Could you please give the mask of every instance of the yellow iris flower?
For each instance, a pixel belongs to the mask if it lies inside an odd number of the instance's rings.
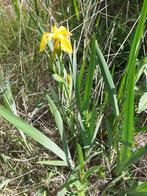
[[[52,28],[51,33],[45,32],[43,34],[40,45],[40,52],[43,52],[45,49],[47,42],[52,40],[53,41],[53,45],[54,51],[53,49],[53,54],[58,53],[56,52],[60,50],[60,49],[70,54],[72,53],[72,48],[70,40],[71,33],[63,26],[60,26],[58,29],[56,26],[52,26],[54,27]]]

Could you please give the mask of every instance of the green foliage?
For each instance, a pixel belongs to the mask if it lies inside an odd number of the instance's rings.
[[[86,82],[84,92],[84,97],[83,95],[84,99],[82,105],[82,111],[84,111],[88,109],[90,104],[91,97],[92,87],[94,72],[96,64],[95,62],[96,52],[95,40],[95,36],[94,36],[92,41],[91,52],[90,57],[89,64],[87,72]]]
[[[120,165],[122,166],[124,163],[129,157],[131,153],[131,149],[133,144],[133,140],[134,120],[134,94],[135,78],[135,74],[136,62],[139,49],[142,36],[144,31],[144,27],[146,19],[147,13],[147,1],[144,1],[142,8],[141,14],[137,27],[133,41],[131,49],[127,66],[126,71],[126,86],[125,93],[126,97],[124,105],[124,120],[123,125],[122,140],[122,144],[120,154]]]
[[[29,136],[33,138],[36,141],[45,147],[50,150],[63,160],[66,162],[66,158],[65,154],[61,149],[60,147],[55,144],[55,143],[42,133],[38,130],[32,126],[25,122],[20,118],[16,116],[11,112],[4,107],[2,106],[0,106],[0,116],[1,116],[6,120],[12,124],[18,129],[19,129]]]
[[[116,116],[116,118],[119,114],[118,102],[117,99],[115,86],[111,75],[106,62],[102,53],[99,47],[98,48],[98,43],[96,43],[97,59],[97,61],[100,67],[102,76],[103,76],[104,82],[108,91],[110,98],[110,99],[114,113]]]
[[[27,181],[31,174],[24,180],[23,176],[32,171],[33,166],[36,170],[36,176],[28,181],[33,182],[36,190],[36,181],[42,183],[37,194],[50,194],[50,186],[55,185],[56,192],[52,193],[59,196],[70,195],[93,195],[98,194],[95,189],[103,195],[116,195],[120,194],[135,195],[146,195],[146,182],[133,184],[134,178],[131,165],[140,160],[147,152],[147,146],[137,148],[133,135],[147,130],[145,123],[144,116],[146,109],[146,95],[145,84],[141,83],[142,78],[147,75],[146,69],[145,44],[144,29],[147,12],[147,1],[144,0],[144,4],[135,0],[129,5],[129,1],[123,3],[114,1],[107,1],[103,2],[94,0],[85,1],[77,0],[69,0],[51,1],[47,0],[21,1],[12,0],[14,18],[7,20],[4,10],[0,8],[0,26],[2,30],[0,34],[1,57],[0,64],[7,66],[9,61],[12,70],[8,73],[0,67],[7,76],[0,78],[0,90],[1,96],[0,115],[3,119],[0,132],[3,142],[8,135],[8,148],[10,152],[7,157],[7,148],[1,151],[5,154],[0,155],[3,164],[12,171],[7,173],[18,175],[12,178],[12,182],[21,177],[20,185]],[[55,42],[48,41],[45,53],[39,54],[39,44],[44,31],[50,32],[52,24],[67,26],[72,32],[71,40],[73,47],[73,54],[59,53],[53,57],[52,53]],[[30,166],[29,171],[24,170],[20,175],[12,165],[21,160],[26,160],[22,167]],[[4,190],[7,185],[11,187],[11,176],[2,178],[0,189]],[[10,142],[21,145],[23,155],[17,150],[19,160],[11,148]],[[133,34],[134,28],[133,21],[137,21],[138,11],[142,5],[142,10],[134,37]],[[17,132],[12,132],[9,123],[20,132],[24,143],[24,147]],[[31,141],[25,136],[28,136],[40,144],[33,152],[30,146],[37,145]],[[42,145],[58,157],[53,158],[45,149],[39,146]],[[138,53],[142,38],[143,52]],[[52,134],[50,139],[47,135],[51,128]],[[26,156],[30,155],[35,157],[33,161]],[[17,140],[11,139],[11,135],[15,136]],[[125,70],[123,66],[129,61]],[[136,116],[134,107],[138,108]],[[45,179],[42,173],[46,172]],[[38,102],[43,104],[38,107]],[[136,123],[140,128],[135,128]],[[127,52],[131,46],[131,52]],[[27,123],[22,118],[27,119]],[[140,98],[138,106],[138,98]]]
[[[133,186],[130,187],[126,192],[128,196],[140,196],[138,195],[146,196],[147,194],[147,182],[142,182],[140,183],[134,183]]]
[[[19,1],[15,0],[12,0],[12,3],[16,14],[19,20],[20,14],[20,12]]]
[[[52,99],[47,95],[46,97],[50,108],[53,115],[55,119],[56,124],[58,128],[60,135],[62,143],[63,141],[64,151],[66,156],[66,160],[69,166],[73,167],[72,168],[74,167],[71,157],[69,150],[68,143],[65,131],[64,132],[63,122],[60,114]]]
[[[142,147],[138,150],[135,152],[134,151],[130,157],[129,155],[129,158],[123,163],[125,164],[120,165],[118,171],[119,172],[121,172],[127,169],[130,165],[134,163],[140,158],[147,153],[147,146],[143,146],[145,147]]]
[[[79,19],[79,0],[73,0],[75,11],[78,21]]]

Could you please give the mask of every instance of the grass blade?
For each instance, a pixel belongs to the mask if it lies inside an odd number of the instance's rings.
[[[108,91],[112,107],[115,115],[118,116],[119,114],[118,102],[117,99],[115,86],[111,75],[106,62],[102,53],[98,45],[97,40],[96,43],[96,47],[97,57],[97,61],[100,67],[102,76],[104,80],[104,82]]]
[[[7,186],[7,184],[12,180],[8,179],[6,180],[4,180],[4,181],[0,183],[0,190],[6,186]]]
[[[78,1],[80,0],[73,0],[75,12],[78,20],[79,20],[79,2]]]
[[[6,78],[5,81],[4,81],[2,86],[1,89],[3,93],[3,100],[6,107],[7,108],[11,111],[17,116],[17,111],[15,101],[13,97],[11,87],[10,82],[8,78]],[[27,143],[25,134],[20,130],[19,131],[25,144],[29,151],[30,151],[30,149]]]
[[[93,135],[91,143],[93,143],[94,142],[98,132],[103,118],[103,114],[101,114],[99,118],[97,120],[95,129]]]
[[[142,126],[144,127],[136,128],[134,131],[134,133],[143,132],[147,132],[147,126]]]
[[[143,34],[145,21],[146,21],[147,9],[147,1],[145,0],[144,1],[142,8],[141,14],[137,27],[131,49],[127,66],[127,71],[126,69],[127,74],[126,91],[126,98],[124,106],[124,119],[123,126],[122,141],[123,143],[121,147],[120,156],[120,161],[119,159],[121,166],[127,160],[130,155],[133,141],[134,120],[134,91],[135,79],[135,75],[136,61],[139,49],[141,39]]]
[[[85,67],[87,56],[88,51],[86,50],[85,50],[83,55],[83,59],[79,74],[76,74],[76,92],[75,90],[76,96],[76,100],[78,108],[82,114],[82,104],[81,93],[82,81],[84,73]]]
[[[13,98],[11,89],[10,82],[6,79],[3,83],[2,88],[3,96],[3,100],[6,107],[10,110],[16,115],[17,115],[17,112],[15,102]]]
[[[93,143],[92,142],[93,137],[96,124],[95,121],[96,121],[96,117],[97,113],[95,104],[94,103],[93,108],[91,114],[90,123],[88,131],[88,135],[90,143],[89,145]]]
[[[45,135],[42,133],[37,129],[25,122],[21,119],[16,116],[11,112],[4,107],[0,105],[0,116],[4,118],[4,119],[12,124],[18,129],[19,129],[29,136],[33,138],[36,141],[51,151],[63,160],[66,161],[66,157],[64,151],[51,140]]]
[[[135,85],[137,83],[141,76],[145,71],[146,69],[147,71],[147,57],[143,57],[145,58],[141,59],[139,64],[136,76],[135,81]]]
[[[39,4],[38,1],[39,0],[34,0],[35,7],[36,15],[39,16],[39,5],[37,4]]]
[[[88,109],[89,103],[91,99],[91,93],[92,89],[93,77],[96,64],[95,62],[96,54],[95,38],[95,37],[94,35],[92,42],[91,52],[90,56],[90,60],[88,70],[86,79],[86,83],[84,91],[84,96],[83,105],[82,109],[83,111]]]
[[[12,0],[12,4],[15,12],[18,18],[20,17],[20,12],[19,1],[17,0]]]
[[[41,161],[37,162],[37,163],[45,165],[59,166],[67,166],[67,163],[65,161],[53,160],[45,160]]]
[[[125,161],[123,165],[122,165],[118,168],[118,172],[121,172],[125,170],[132,164],[137,161],[140,157],[147,153],[147,146],[143,146],[145,147],[141,147],[137,152],[135,152],[130,156],[126,162]]]
[[[73,67],[72,71],[73,79],[74,88],[76,91],[76,85],[77,71],[77,58],[76,47],[76,43],[74,42],[73,54],[73,58],[72,67]]]
[[[82,111],[82,105],[81,92],[80,93],[81,89],[82,80],[83,76],[85,67],[85,61],[83,61],[80,71],[81,72],[77,75],[76,79],[77,77],[76,84],[76,92],[75,90],[76,96],[76,100],[78,108],[80,111],[81,113]]]
[[[81,144],[77,144],[77,150],[78,156],[78,160],[80,167],[80,180],[82,181],[84,177],[85,173],[84,168],[84,158],[81,146],[79,145]]]
[[[138,184],[140,183],[135,183],[129,188],[128,189],[126,192],[128,196],[141,196],[139,195],[144,196],[146,196],[147,194],[147,182],[141,182],[143,183]]]

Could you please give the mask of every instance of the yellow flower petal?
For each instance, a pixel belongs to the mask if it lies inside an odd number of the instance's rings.
[[[68,38],[69,37],[72,35],[64,26],[60,26],[58,30],[58,33]]]
[[[53,34],[45,32],[44,32],[41,40],[40,47],[40,52],[43,52],[44,51],[48,40],[51,40],[53,36]]]
[[[59,50],[60,48],[60,39],[55,39],[54,42],[54,48],[55,50]]]
[[[56,39],[54,39],[54,44],[53,55],[53,59],[58,52],[59,52],[60,48],[60,39],[58,38]]]
[[[58,32],[58,29],[56,25],[52,27],[51,30],[52,33],[55,34]]]
[[[53,33],[55,38],[56,38],[62,35],[63,36],[68,38],[73,34],[69,32],[64,26],[60,26],[58,29],[57,26],[53,26],[52,29],[52,33]]]
[[[69,38],[71,35],[71,34],[64,26],[60,26],[58,29],[57,26],[53,26],[51,30],[51,33],[44,32],[42,38],[40,45],[40,52],[44,51],[48,40],[53,40],[54,42],[54,48],[53,52],[55,56],[55,53],[57,53],[57,51],[61,49],[62,50],[68,53],[72,53],[72,48],[71,43],[69,39]]]
[[[69,39],[65,37],[61,37],[63,38],[60,38],[60,44],[61,50],[62,50],[70,54],[72,53],[72,48],[71,43]]]

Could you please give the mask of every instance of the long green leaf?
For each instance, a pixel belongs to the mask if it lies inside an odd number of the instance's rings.
[[[35,7],[36,15],[39,16],[39,11],[40,11],[39,7],[39,3],[38,0],[34,0]]]
[[[80,0],[73,0],[75,12],[78,19],[79,21],[79,2],[78,1]]]
[[[76,96],[76,100],[78,108],[80,111],[81,113],[82,111],[82,105],[81,92],[80,93],[81,89],[82,81],[85,67],[85,63],[86,59],[85,61],[86,58],[84,54],[84,59],[82,64],[81,67],[80,72],[77,76],[76,79],[77,77],[76,84],[76,92],[75,90]]]
[[[6,120],[12,124],[18,129],[19,129],[29,136],[33,138],[36,141],[51,151],[63,160],[66,161],[66,157],[64,151],[51,140],[45,135],[42,133],[37,129],[25,122],[20,118],[19,118],[16,116],[11,112],[4,107],[0,105],[0,116],[4,118]]]
[[[104,80],[104,82],[108,91],[112,107],[115,115],[118,116],[119,114],[118,102],[117,99],[115,86],[107,64],[101,51],[98,45],[97,40],[96,42],[96,47],[97,57],[97,61],[100,67],[101,73]]]
[[[128,158],[130,156],[133,139],[134,119],[134,91],[135,75],[136,61],[140,45],[140,42],[143,34],[145,21],[146,21],[147,11],[147,1],[145,0],[144,1],[142,8],[141,14],[137,27],[131,49],[127,66],[127,71],[126,69],[127,74],[126,93],[126,98],[124,106],[124,119],[123,126],[122,141],[122,145],[120,153],[120,165],[124,164],[124,163]]]
[[[19,20],[20,14],[20,10],[19,1],[17,0],[11,0],[12,2],[13,7],[16,14]]]
[[[81,178],[85,177],[84,176],[84,172],[85,174],[84,169],[84,158],[81,146],[79,145],[81,144],[77,144],[77,150],[78,156],[78,160],[80,167]]]
[[[95,104],[94,103],[93,108],[91,113],[90,124],[88,130],[88,135],[90,143],[91,145],[93,137],[96,124],[96,118],[97,112]]]
[[[72,67],[72,73],[74,88],[74,90],[76,90],[76,86],[77,72],[77,58],[76,47],[76,43],[74,42],[73,52],[73,56]]]
[[[50,108],[53,115],[55,119],[56,124],[58,128],[62,142],[63,142],[64,150],[66,157],[66,158],[68,165],[72,167],[72,168],[74,167],[71,157],[68,146],[68,143],[65,131],[64,130],[62,117],[61,117],[60,113],[57,108],[52,99],[47,95],[46,97]]]
[[[82,65],[81,65],[79,74],[77,74],[76,81],[76,92],[75,90],[76,96],[76,100],[78,108],[80,111],[81,114],[82,112],[82,103],[81,94],[81,90],[83,90],[81,87],[83,86],[82,82],[85,68],[87,58],[88,50],[87,48],[85,51],[84,49],[83,58]]]
[[[95,130],[94,130],[91,142],[92,144],[94,142],[98,132],[103,118],[103,114],[101,114],[98,118],[96,124]]]
[[[90,95],[91,96],[92,89],[93,77],[96,64],[95,62],[96,54],[95,38],[95,37],[94,35],[92,42],[91,52],[90,56],[90,60],[88,70],[86,79],[86,83],[84,91],[84,96],[83,107],[82,109],[83,111],[88,109],[89,103],[91,99]]]

